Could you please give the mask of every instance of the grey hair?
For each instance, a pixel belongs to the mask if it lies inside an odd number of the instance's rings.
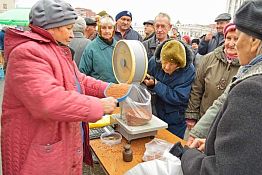
[[[73,32],[80,32],[84,33],[84,31],[86,27],[86,23],[83,17],[79,16],[78,17],[75,23],[73,28]]]
[[[110,16],[107,15],[100,18],[100,26],[106,25],[110,25],[114,26],[115,24],[114,19]]]
[[[156,22],[156,19],[159,17],[166,17],[168,19],[169,23],[171,23],[171,19],[169,15],[167,13],[161,12],[156,16],[154,21]]]

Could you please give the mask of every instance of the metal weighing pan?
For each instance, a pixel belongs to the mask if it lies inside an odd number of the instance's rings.
[[[117,81],[120,83],[126,83],[130,84],[134,82],[142,82],[146,76],[148,67],[148,60],[146,51],[143,45],[140,41],[134,40],[119,40],[114,48],[112,62],[113,67],[113,71]]]

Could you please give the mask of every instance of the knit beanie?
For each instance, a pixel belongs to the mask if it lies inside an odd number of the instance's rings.
[[[180,68],[184,68],[186,65],[186,55],[185,46],[184,48],[183,44],[176,40],[171,40],[167,42],[163,45],[160,55],[161,59],[161,60],[166,61],[177,64]]]
[[[262,40],[262,25],[261,21],[262,17],[262,1],[260,0],[252,0],[248,1],[245,1],[239,8],[236,13],[233,21],[236,26],[237,29],[247,34]]]
[[[29,18],[30,24],[41,27],[42,28],[47,29],[59,27],[71,24],[74,24],[77,18],[77,14],[75,12],[73,7],[69,4],[64,1],[60,0],[40,0],[36,2],[36,3],[31,9],[29,16]]]
[[[115,22],[116,21],[122,17],[123,16],[129,16],[131,19],[132,21],[132,16],[131,12],[127,11],[123,11],[119,13],[118,13],[115,18]]]
[[[227,33],[231,31],[235,31],[236,29],[236,28],[235,24],[231,23],[229,23],[224,27],[223,32],[224,34],[224,38],[226,38]]]

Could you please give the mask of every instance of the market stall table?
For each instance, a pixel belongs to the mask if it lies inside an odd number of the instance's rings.
[[[142,158],[145,151],[145,144],[151,141],[152,139],[153,138],[145,137],[147,138],[142,138],[134,140],[132,140],[131,144],[131,148],[133,151],[133,158],[132,162],[125,162],[123,161],[122,152],[124,148],[122,147],[127,143],[127,139],[123,138],[120,144],[109,146],[103,143],[102,143],[100,139],[95,139],[90,141],[90,143],[92,150],[98,158],[100,163],[104,169],[107,174],[112,175],[121,175],[138,164],[142,162]],[[186,142],[168,131],[169,130],[163,129],[162,129],[157,132],[156,138],[162,139],[167,141],[171,143],[175,143],[179,141],[184,145]]]

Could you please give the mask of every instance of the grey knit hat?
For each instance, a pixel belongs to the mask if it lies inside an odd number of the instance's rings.
[[[237,11],[234,18],[233,22],[236,26],[237,29],[247,34],[262,40],[262,25],[261,21],[262,17],[262,1],[260,0],[248,0],[250,1],[245,1],[242,5]]]
[[[61,0],[39,0],[31,9],[29,16],[29,18],[30,24],[41,27],[41,28],[48,29],[62,26],[70,24],[74,24],[77,18],[77,14],[75,12],[73,7],[69,4]]]

